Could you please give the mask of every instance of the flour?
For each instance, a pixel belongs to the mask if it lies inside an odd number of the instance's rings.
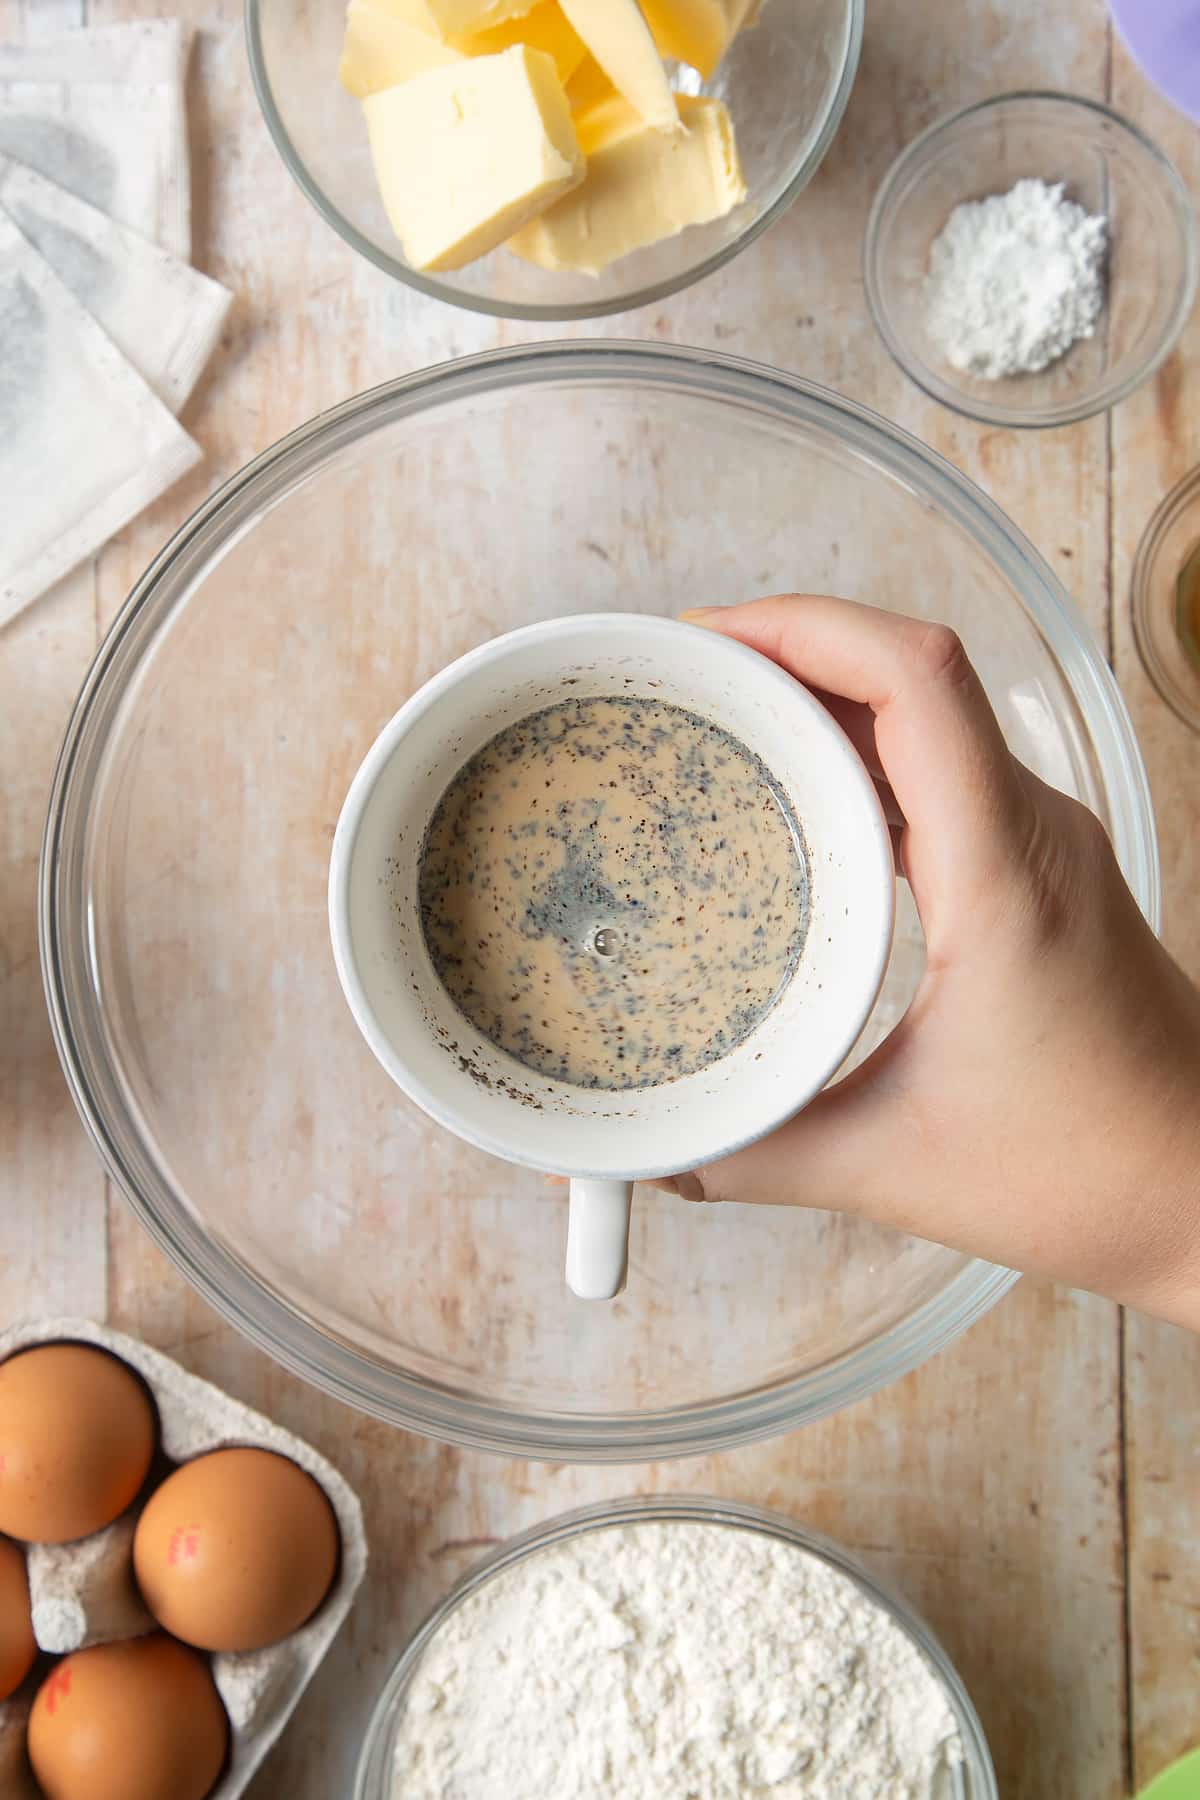
[[[947,1768],[962,1759],[955,1719],[932,1667],[890,1617],[850,1580],[814,1556],[745,1529],[698,1523],[648,1521],[586,1533],[546,1549],[488,1582],[453,1612],[420,1659],[397,1737],[391,1800],[738,1800],[755,1793],[787,1800],[930,1800]]]
[[[1043,370],[1079,341],[1092,336],[1104,305],[1108,223],[1064,197],[1064,186],[1025,178],[1007,193],[957,206],[932,247],[924,299],[929,334],[941,354],[957,370],[990,380]]]

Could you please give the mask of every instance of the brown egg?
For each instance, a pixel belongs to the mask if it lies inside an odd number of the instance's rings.
[[[0,1702],[10,1696],[22,1682],[32,1666],[37,1654],[30,1612],[30,1598],[24,1553],[15,1545],[0,1538]]]
[[[205,1800],[220,1775],[226,1756],[229,1725],[206,1660],[157,1632],[150,1636],[80,1651],[58,1662],[38,1691],[28,1724],[28,1749],[35,1776],[47,1800]]]
[[[110,1523],[131,1503],[144,1482],[155,1448],[155,1411],[145,1388],[129,1368],[109,1353],[81,1343],[55,1343],[20,1352],[0,1364],[0,1532],[25,1541],[58,1543],[80,1538]]]
[[[318,1608],[333,1582],[339,1551],[338,1530],[330,1502],[315,1480],[286,1457],[257,1449],[234,1448],[213,1452],[182,1466],[151,1496],[139,1520],[134,1541],[134,1566],[144,1600],[157,1621],[181,1640],[207,1650],[246,1651],[276,1642],[301,1626]]]

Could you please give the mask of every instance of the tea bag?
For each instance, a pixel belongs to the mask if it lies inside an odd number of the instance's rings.
[[[176,20],[147,22],[67,32],[31,45],[0,45],[0,152],[16,158],[186,261],[190,258],[190,188],[184,90],[190,35]]]
[[[197,462],[202,452],[9,217],[0,215],[0,445],[0,624],[7,620],[85,558]]]
[[[0,205],[172,413],[179,413],[214,347],[232,298],[228,290],[31,169],[0,156]]]
[[[64,32],[34,44],[0,46],[0,152],[12,156],[186,261],[190,258],[190,189],[184,87],[191,36],[178,21],[162,20]]]
[[[187,262],[191,258],[190,201],[186,131],[181,88],[159,85],[140,87],[109,83],[68,83],[0,81],[0,153],[17,159]]]
[[[0,44],[0,80],[17,80],[85,83],[90,81],[147,85],[183,83],[191,35],[178,20],[151,20],[66,31],[26,44]]]

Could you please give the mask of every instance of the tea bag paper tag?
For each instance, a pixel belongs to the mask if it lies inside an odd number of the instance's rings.
[[[34,171],[0,155],[0,205],[172,413],[179,413],[212,351],[233,297],[228,290]]]
[[[0,339],[6,351],[0,361],[0,624],[10,618],[98,548],[199,460],[202,452],[9,217],[0,212]]]

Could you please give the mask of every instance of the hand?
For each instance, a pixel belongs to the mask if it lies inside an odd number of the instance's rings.
[[[1091,1288],[1200,1330],[1200,999],[1141,918],[1101,825],[1084,807],[1047,786],[1011,756],[978,678],[951,630],[835,599],[788,597],[684,616],[762,651],[815,691],[845,727],[876,779],[925,932],[928,966],[909,1013],[869,1060],[761,1144],[670,1184],[686,1197],[814,1206],[857,1213],[976,1256]]]

